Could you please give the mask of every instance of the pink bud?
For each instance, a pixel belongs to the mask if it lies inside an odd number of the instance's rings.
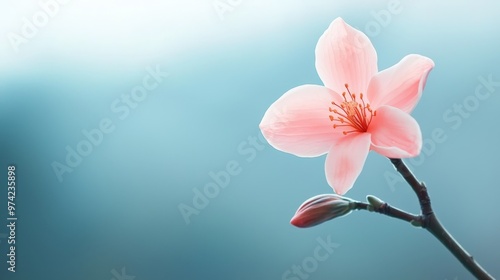
[[[297,227],[303,228],[310,227],[320,224],[329,220],[349,214],[354,206],[353,200],[334,194],[321,194],[313,197],[307,200],[300,206],[291,220],[291,224]]]

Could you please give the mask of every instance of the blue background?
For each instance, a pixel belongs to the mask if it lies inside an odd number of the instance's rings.
[[[137,280],[178,279],[280,279],[294,265],[302,265],[313,256],[319,239],[332,241],[338,246],[308,274],[307,279],[473,279],[454,257],[426,231],[387,217],[363,211],[308,229],[298,229],[288,224],[297,207],[310,196],[332,192],[324,177],[324,158],[300,158],[275,150],[260,139],[258,125],[269,105],[291,88],[303,84],[322,84],[314,68],[314,49],[318,38],[337,16],[368,34],[377,50],[379,70],[387,68],[411,52],[431,57],[436,65],[430,75],[422,98],[414,113],[430,149],[409,164],[418,177],[427,183],[437,215],[459,242],[494,276],[500,277],[500,244],[498,169],[498,115],[500,86],[493,87],[488,98],[479,101],[473,95],[482,78],[500,82],[498,25],[500,6],[497,1],[467,1],[459,5],[451,1],[400,1],[398,12],[380,20],[390,1],[232,1],[231,9],[218,13],[214,6],[218,1],[73,1],[60,5],[56,14],[16,51],[9,38],[10,33],[21,34],[24,16],[29,20],[42,9],[38,1],[3,1],[0,10],[0,160],[2,189],[0,193],[0,279],[110,279],[123,268]],[[411,189],[398,178],[387,158],[371,152],[361,175],[347,196],[362,201],[367,194],[374,194],[393,205],[415,213],[420,209]],[[66,146],[75,147],[86,139],[81,130],[95,130],[103,119],[110,118],[115,128],[59,182],[52,165],[55,161],[65,165]],[[17,165],[16,273],[7,272],[6,172],[9,164]],[[170,74],[122,120],[110,105],[142,82],[150,66]],[[207,205],[185,220],[178,207],[192,206],[196,193],[215,180],[209,175],[226,169],[227,164],[237,164],[239,173],[230,176],[228,184],[206,201]],[[445,142],[430,144],[433,130],[442,129],[446,135]],[[452,106],[467,103],[462,117]]]

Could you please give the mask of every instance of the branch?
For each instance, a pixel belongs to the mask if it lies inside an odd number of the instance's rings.
[[[474,259],[452,236],[444,227],[440,222],[432,209],[430,198],[424,183],[418,180],[401,159],[394,159],[390,158],[390,160],[398,171],[413,189],[417,196],[421,207],[422,213],[421,217],[422,221],[422,227],[426,229],[438,239],[462,264],[467,269],[478,279],[483,280],[490,280],[495,279],[474,260]]]
[[[358,210],[367,210],[371,212],[375,212],[408,222],[415,226],[421,226],[422,217],[407,212],[392,206],[384,202],[379,199],[372,196],[368,196],[369,201],[373,199],[377,200],[377,202],[370,202],[370,204],[358,201],[354,202],[355,205],[353,209]]]
[[[389,159],[393,164],[398,172],[399,172],[412,188],[418,197],[422,212],[422,215],[426,216],[432,214],[433,212],[431,205],[430,197],[429,197],[426,186],[423,182],[419,182],[418,180],[401,159]]]

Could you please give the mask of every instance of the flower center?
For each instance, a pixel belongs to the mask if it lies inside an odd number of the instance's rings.
[[[359,95],[359,100],[356,99],[357,97],[355,93],[351,93],[347,84],[344,85],[347,91],[342,93],[344,100],[343,102],[339,104],[332,102],[333,108],[329,106],[329,111],[334,114],[329,116],[330,120],[334,122],[333,127],[335,129],[341,127],[345,127],[348,129],[343,131],[344,135],[355,132],[366,132],[371,122],[372,118],[376,116],[376,111],[371,109],[369,103],[365,103],[362,92]]]

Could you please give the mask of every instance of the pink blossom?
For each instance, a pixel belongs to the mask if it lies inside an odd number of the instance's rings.
[[[370,150],[390,158],[404,158],[417,156],[421,151],[422,139],[420,128],[415,119],[409,114],[418,103],[427,79],[427,75],[434,66],[433,60],[415,53],[405,56],[400,62],[378,73],[376,50],[366,35],[345,23],[341,18],[336,18],[318,41],[315,52],[316,56],[315,64],[318,74],[324,85],[301,85],[290,90],[273,103],[266,112],[260,124],[260,128],[267,141],[276,149],[302,157],[314,157],[327,154],[325,166],[326,177],[329,184],[337,194],[345,194],[353,185],[360,173]]]

